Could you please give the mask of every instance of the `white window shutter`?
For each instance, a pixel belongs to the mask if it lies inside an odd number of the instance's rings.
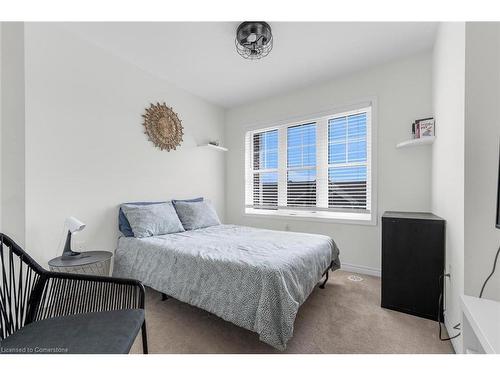
[[[371,106],[351,111],[324,116],[305,121],[250,131],[245,134],[245,205],[247,213],[255,213],[309,217],[334,218],[364,220],[371,215],[372,199],[372,151]]]

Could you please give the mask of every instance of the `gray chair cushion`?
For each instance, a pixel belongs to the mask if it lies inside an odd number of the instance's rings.
[[[140,309],[119,310],[70,315],[38,321],[25,326],[0,342],[0,353],[7,354],[29,353],[36,354],[58,353],[85,354],[124,354],[128,353],[144,321],[144,310]]]

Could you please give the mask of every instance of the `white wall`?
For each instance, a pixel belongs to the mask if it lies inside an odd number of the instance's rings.
[[[87,250],[115,250],[118,233],[117,224],[117,205],[122,202],[203,196],[213,200],[220,215],[224,215],[224,154],[196,146],[211,139],[223,139],[224,111],[141,70],[76,37],[57,25],[27,23],[25,28],[26,60],[26,214],[27,249],[44,265],[51,258],[57,255],[64,218],[73,214],[87,224],[87,228],[73,240]],[[143,131],[141,115],[150,102],[164,101],[178,113],[184,126],[184,141],[180,149],[171,152],[161,151],[148,141]]]
[[[378,218],[385,210],[418,211],[428,211],[431,207],[431,147],[395,149],[396,143],[409,138],[413,120],[431,115],[431,53],[425,53],[400,61],[391,63],[298,91],[228,110],[226,116],[225,139],[229,150],[226,161],[226,216],[228,222],[282,230],[288,225],[290,230],[331,235],[340,247],[342,263],[356,265],[380,270],[380,225],[375,226],[339,224],[301,220],[274,219],[249,217],[243,214],[244,200],[244,135],[247,127],[256,123],[269,124],[289,118],[318,112],[358,102],[370,97],[377,97],[378,151]]]
[[[2,26],[1,43],[2,52],[1,57],[1,108],[1,166],[0,170],[2,175],[1,202],[1,208],[2,222],[1,231],[9,235],[23,247],[25,243],[25,202],[24,198],[25,186],[25,109],[24,105],[25,101],[24,50],[24,28],[22,23],[3,22]]]
[[[432,212],[446,219],[446,269],[451,274],[451,278],[447,280],[445,322],[450,335],[457,333],[451,328],[457,323],[461,321],[460,296],[464,291],[464,141],[465,59],[465,23],[442,23],[439,27],[433,53],[433,90],[432,95],[437,138],[433,145],[432,160]],[[456,352],[461,352],[461,336],[453,342]]]
[[[495,228],[498,170],[498,158],[500,135],[500,23],[466,23],[465,109],[465,269],[465,294],[477,296],[485,279],[491,271],[495,254],[500,244],[500,230]],[[500,300],[500,273],[498,269],[496,275],[490,280],[483,297]]]
[[[297,220],[258,218],[243,215],[244,189],[244,134],[247,127],[258,123],[263,124],[352,104],[375,96],[377,100],[378,152],[378,217],[386,210],[433,211],[447,220],[447,267],[452,275],[446,319],[456,322],[458,295],[463,291],[476,296],[489,271],[500,239],[500,231],[494,228],[495,194],[498,162],[500,81],[500,32],[498,24],[442,24],[439,31],[433,57],[428,53],[387,64],[304,89],[224,111],[84,41],[57,25],[4,23],[0,30],[1,50],[0,131],[1,197],[0,228],[23,245],[25,241],[29,251],[43,264],[57,254],[64,217],[74,215],[88,223],[87,229],[74,240],[86,249],[114,250],[117,234],[116,206],[122,201],[163,199],[201,195],[213,199],[220,214],[229,222],[265,227],[332,235],[341,249],[343,262],[376,270],[380,268],[380,227]],[[165,101],[179,113],[185,128],[184,142],[179,150],[168,153],[155,149],[143,133],[140,116],[149,102]],[[396,150],[395,143],[408,137],[410,125],[414,119],[430,115],[435,111],[437,138],[432,154],[430,147]],[[229,148],[224,176],[224,154],[195,147],[211,139],[223,139]],[[485,296],[500,300],[500,277],[499,273],[490,283]]]

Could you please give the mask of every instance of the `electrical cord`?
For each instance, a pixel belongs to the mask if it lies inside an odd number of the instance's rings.
[[[462,334],[460,333],[453,336],[443,337],[442,336],[441,308],[443,315],[446,309],[443,305],[442,309],[443,300],[443,296],[445,296],[445,292],[446,288],[443,286],[444,282],[444,277],[450,277],[450,273],[440,275],[439,280],[440,293],[439,297],[438,308],[438,314],[439,336],[440,341],[449,341],[458,337]],[[498,259],[500,255],[500,246],[496,253],[495,258],[493,263],[493,267],[491,272],[486,279],[483,284],[478,298],[482,298],[483,293],[486,286],[488,282],[495,272]],[[460,323],[459,323],[452,327],[456,330],[460,330]]]
[[[442,327],[441,316],[446,310],[443,305],[442,309],[443,301],[443,295],[446,288],[442,287],[444,283],[442,281],[445,277],[449,277],[450,275],[448,272],[447,274],[443,274],[439,276],[439,283],[440,293],[438,301],[438,319],[439,333],[439,337],[440,341],[449,341],[458,337],[462,334],[460,333],[459,333],[453,336],[443,337],[442,336]],[[459,323],[452,327],[456,330],[460,330],[460,323]]]
[[[500,246],[498,250],[497,250],[495,258],[493,264],[493,268],[491,272],[484,282],[481,289],[479,296],[479,298],[482,298],[483,293],[486,286],[489,280],[493,275],[495,273],[497,261],[499,257],[500,251]]]

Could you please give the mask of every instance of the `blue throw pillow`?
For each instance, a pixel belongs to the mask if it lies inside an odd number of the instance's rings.
[[[119,214],[119,229],[122,234],[126,237],[134,237],[134,234],[131,227],[129,222],[120,205]],[[132,205],[149,205],[161,203],[167,203],[165,202],[128,202],[130,203],[125,203],[123,204]]]

